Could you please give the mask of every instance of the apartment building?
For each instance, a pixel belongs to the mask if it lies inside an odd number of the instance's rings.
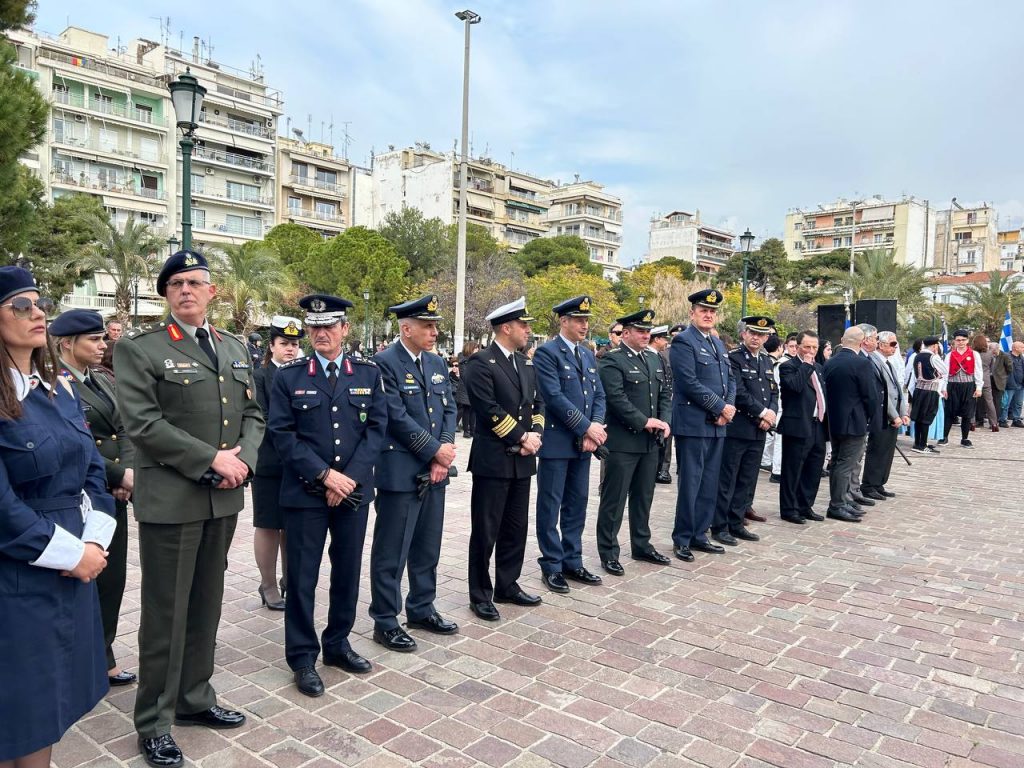
[[[588,247],[591,262],[601,265],[606,279],[617,279],[622,268],[618,261],[618,256],[622,243],[622,204],[621,199],[605,191],[603,185],[592,181],[577,181],[573,183],[555,186],[547,192],[548,210],[546,219],[548,228],[547,236],[576,235],[583,239]]]
[[[300,138],[277,137],[277,166],[278,192],[276,198],[278,223],[297,223],[317,232],[326,238],[339,234],[353,221],[353,177],[357,170],[344,159],[336,155],[332,146],[323,143],[306,141]]]
[[[869,199],[850,201],[842,199],[830,204],[819,204],[813,209],[792,209],[786,216],[784,230],[784,244],[789,259],[802,259],[840,249],[868,250],[881,249],[891,252],[896,263],[918,267],[929,267],[934,265],[934,253],[936,214],[927,201],[918,200],[908,196],[896,201],[887,201],[878,196]]]
[[[735,251],[735,234],[726,230],[708,226],[702,223],[700,209],[694,214],[683,211],[674,211],[664,216],[652,218],[649,235],[649,246],[645,261],[649,263],[670,257],[687,261],[693,264],[698,272],[716,273]]]
[[[994,270],[970,273],[941,275],[937,277],[932,285],[922,289],[922,294],[931,302],[937,305],[963,306],[968,302],[959,294],[963,288],[971,286],[985,287],[989,284],[993,274],[998,272],[1004,279],[1017,273],[1009,270]]]
[[[999,231],[997,235],[1000,251],[1000,269],[1006,271],[1024,271],[1024,254],[1022,250],[1021,229],[1012,229],[1014,230]]]
[[[1001,251],[997,225],[997,217],[995,209],[985,204],[975,207],[961,207],[954,199],[949,209],[938,212],[934,247],[935,259],[932,265],[942,274],[957,275],[996,270],[1000,268]]]

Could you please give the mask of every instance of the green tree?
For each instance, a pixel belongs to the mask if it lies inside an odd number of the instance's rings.
[[[769,238],[762,242],[758,249],[751,251],[748,257],[747,272],[749,289],[767,296],[769,288],[776,292],[784,291],[793,277],[793,267],[787,256],[782,241],[777,238]],[[723,287],[742,283],[744,256],[743,252],[735,252],[715,275],[716,286]]]
[[[136,281],[148,281],[159,263],[164,241],[155,236],[147,224],[136,222],[134,215],[130,215],[123,229],[119,230],[112,222],[107,221],[100,231],[97,241],[85,252],[84,267],[94,272],[101,271],[109,273],[114,283],[115,314],[120,322],[127,323],[132,310],[132,303]]]
[[[553,266],[525,280],[526,293],[528,301],[527,306],[538,321],[533,325],[536,332],[554,335],[558,329],[558,318],[550,309],[566,299],[583,294],[591,296],[591,327],[594,335],[602,335],[615,319],[624,313],[617,301],[609,283],[602,277],[586,273],[575,264]]]
[[[263,320],[278,309],[288,295],[293,279],[276,251],[271,247],[262,242],[248,242],[241,245],[223,245],[207,252],[211,270],[211,278],[217,287],[217,310],[229,323],[232,330],[243,335],[248,334]]]
[[[275,251],[284,265],[294,271],[295,265],[300,265],[306,260],[313,249],[323,242],[323,238],[312,230],[294,223],[284,223],[273,227],[266,235],[263,242]]]
[[[1006,311],[1010,309],[1013,318],[1019,318],[1024,305],[1024,279],[1018,274],[1006,274],[994,270],[989,273],[989,282],[985,284],[967,284],[957,289],[957,295],[964,300],[964,317],[970,325],[979,330],[995,342],[1000,337]]]
[[[38,226],[40,210],[43,206],[44,187],[40,179],[28,168],[19,164],[11,185],[0,197],[0,263],[10,263],[27,250],[32,231]]]
[[[852,300],[869,299],[895,299],[901,318],[904,322],[910,314],[926,306],[924,290],[931,282],[925,270],[896,263],[894,251],[875,249],[856,253],[855,269],[852,281]],[[828,270],[822,287],[824,295],[840,298],[851,287],[851,278],[847,268]]]
[[[38,218],[30,236],[22,261],[33,273],[41,292],[57,301],[72,291],[73,287],[90,278],[95,270],[87,265],[89,252],[102,237],[110,219],[99,197],[87,194],[75,194],[58,198],[52,205],[44,205],[38,212]]]
[[[601,277],[602,273],[601,267],[590,260],[588,247],[581,238],[573,235],[560,235],[555,237],[538,237],[530,241],[516,254],[516,258],[525,275],[529,278],[555,266],[575,266],[584,274]]]
[[[438,218],[426,219],[418,208],[406,207],[398,211],[388,213],[378,231],[395,247],[397,253],[410,263],[410,280],[414,283],[419,283],[428,279],[437,274],[448,262],[454,260],[455,248],[455,241],[449,237],[449,228]]]

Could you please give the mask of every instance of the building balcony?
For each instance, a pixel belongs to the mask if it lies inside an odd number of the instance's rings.
[[[287,217],[293,219],[303,219],[331,224],[341,228],[345,226],[344,216],[340,213],[330,214],[311,209],[289,207],[287,210]]]
[[[95,73],[106,77],[148,86],[159,92],[162,97],[167,95],[166,85],[158,78],[138,73],[126,68],[98,62],[82,56],[74,56],[44,48],[38,51],[38,59],[49,61],[64,69]]]
[[[242,168],[249,171],[273,177],[273,169],[271,163],[244,155],[228,151],[211,149],[205,146],[196,146],[193,151],[193,159],[208,164],[232,168]]]
[[[272,209],[274,204],[273,198],[268,196],[230,193],[223,189],[214,189],[204,186],[198,188],[194,187],[190,190],[192,197],[196,199],[206,199],[215,202],[229,202],[240,206],[257,207]]]
[[[291,174],[289,177],[289,183],[293,186],[314,189],[326,196],[333,196],[341,198],[345,198],[348,188],[344,185],[324,181],[316,178],[298,174]]]
[[[539,193],[525,192],[514,189],[509,189],[508,192],[509,197],[515,198],[526,201],[530,203],[546,210],[548,206]]]
[[[258,220],[259,224],[249,224],[217,219],[206,216],[199,222],[193,222],[192,226],[194,231],[212,233],[216,235],[223,235],[255,239],[262,239],[267,232],[272,228],[272,223]]]
[[[733,243],[730,241],[724,241],[701,238],[697,239],[698,246],[703,246],[719,250],[727,251],[730,255],[735,249]]]
[[[805,236],[827,236],[853,234],[854,225],[844,224],[846,225],[833,225],[818,227],[803,227],[795,230]],[[895,225],[895,218],[856,222],[856,232],[866,232],[879,229],[893,229]]]
[[[114,181],[95,176],[91,176],[81,173],[77,175],[56,172],[51,175],[53,184],[72,188],[77,191],[96,192],[103,192],[144,198],[156,201],[165,201],[167,196],[165,191],[138,187],[131,181]]]
[[[52,91],[53,103],[94,114],[100,115],[105,119],[111,119],[125,122],[130,125],[146,127],[153,126],[153,130],[163,134],[166,124],[166,119],[159,115],[155,115],[149,110],[139,109],[133,106],[108,102],[100,99],[87,99],[83,96],[65,91]]]
[[[578,236],[586,240],[594,240],[615,243],[622,243],[622,235],[603,231],[598,233],[586,232]]]
[[[203,110],[199,119],[200,124],[216,126],[231,132],[251,137],[273,141],[275,130],[274,125],[257,124],[232,118],[213,115]]]
[[[127,158],[131,159],[134,164],[141,164],[166,169],[166,164],[157,157],[146,157],[131,147],[116,145],[101,141],[96,136],[85,138],[65,136],[54,136],[53,143],[73,155],[84,155],[88,157],[95,155],[104,155],[122,163]]]
[[[60,303],[62,307],[97,310],[104,314],[103,310],[108,310],[113,311],[116,307],[114,296],[86,295],[71,293],[63,296]]]

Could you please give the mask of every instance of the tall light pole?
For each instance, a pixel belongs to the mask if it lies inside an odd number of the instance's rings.
[[[748,227],[740,238],[743,257],[742,291],[741,298],[741,318],[747,316],[748,275],[749,259],[752,244],[755,238]]]
[[[935,335],[936,331],[936,312],[935,312],[938,294],[937,287],[933,285],[932,294],[932,335]]]
[[[370,344],[369,333],[370,295],[370,291],[365,289],[363,291],[364,304],[365,308],[364,315],[364,357],[368,356],[369,348]]]
[[[468,135],[469,77],[471,26],[480,22],[482,17],[469,9],[455,13],[456,17],[464,22],[464,65],[461,144],[460,183],[457,240],[455,331],[455,350],[461,349],[464,343],[465,315],[466,245],[466,226],[468,174]]]
[[[184,250],[190,250],[192,245],[191,198],[191,160],[194,143],[193,139],[207,89],[201,85],[196,77],[190,73],[190,69],[186,67],[186,72],[179,75],[177,79],[168,84],[174,109],[177,119],[177,127],[182,131],[182,137],[179,143],[182,155],[182,246]]]

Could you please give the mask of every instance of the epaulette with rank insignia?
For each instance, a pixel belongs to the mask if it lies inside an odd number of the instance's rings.
[[[376,368],[377,364],[373,361],[369,359],[365,358],[347,357],[346,359],[350,360],[354,363],[357,364],[370,366]]]
[[[298,358],[283,364],[278,367],[281,369],[285,369],[302,365],[306,364],[308,360],[306,357],[298,357]]]
[[[130,329],[124,333],[122,338],[133,339],[139,338],[148,334],[161,330],[166,327],[166,322],[161,322],[160,324],[152,323],[143,324],[135,328]]]
[[[616,347],[606,351],[605,354],[612,354],[619,353],[623,350],[622,346],[617,346],[619,347]]]

